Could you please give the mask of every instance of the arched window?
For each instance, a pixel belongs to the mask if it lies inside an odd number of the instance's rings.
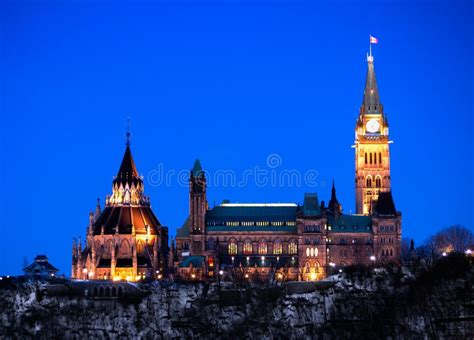
[[[237,243],[235,239],[231,239],[228,244],[228,254],[231,255],[236,255],[237,253]]]
[[[143,241],[139,240],[137,243],[136,250],[137,248],[137,253],[140,254],[142,254],[144,251],[144,245]]]
[[[306,256],[309,257],[310,257],[310,248],[306,248]]]
[[[314,248],[311,248],[310,251],[310,256],[313,257],[314,257]]]
[[[382,164],[382,155],[380,151],[379,154],[379,164]]]
[[[264,255],[267,254],[267,243],[265,239],[261,239],[259,242],[258,247],[258,252],[260,255]]]
[[[250,239],[246,239],[244,242],[243,249],[243,253],[247,255],[249,255],[253,253],[252,247],[252,243]]]
[[[297,244],[295,240],[291,240],[288,245],[288,253],[293,255],[297,254]]]
[[[308,262],[306,262],[305,267],[305,273],[310,273],[310,266]]]
[[[378,154],[374,153],[374,164],[377,164],[377,155]]]
[[[283,246],[282,248],[282,243],[280,239],[276,239],[274,243],[273,252],[275,255],[279,255],[282,254]]]
[[[123,239],[120,245],[119,256],[120,257],[126,257],[131,255],[131,250],[130,245],[128,241],[129,240]]]
[[[372,179],[369,175],[366,179],[366,186],[367,188],[371,188],[372,186]]]
[[[373,164],[373,160],[372,153],[370,153],[370,164]]]
[[[318,255],[318,248],[314,248],[314,256],[317,257]]]
[[[393,249],[390,249],[390,256],[393,256]]]
[[[380,177],[376,177],[375,181],[376,187],[377,188],[381,188],[381,179]]]
[[[365,164],[367,164],[368,159],[367,158],[367,154],[365,151]]]

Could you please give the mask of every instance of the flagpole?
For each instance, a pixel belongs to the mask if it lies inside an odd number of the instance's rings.
[[[371,39],[371,35],[369,35],[369,45],[370,57],[372,57],[372,50],[371,46],[372,44]]]

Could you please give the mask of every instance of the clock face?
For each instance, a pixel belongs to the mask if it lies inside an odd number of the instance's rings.
[[[378,120],[374,119],[370,119],[367,123],[366,126],[366,130],[371,133],[373,133],[378,132],[380,128],[380,124],[379,124]]]

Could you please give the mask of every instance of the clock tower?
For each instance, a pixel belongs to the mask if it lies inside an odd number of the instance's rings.
[[[389,128],[387,118],[384,112],[383,106],[380,101],[379,93],[376,81],[373,56],[371,54],[366,57],[368,65],[363,100],[356,124],[355,133],[355,175],[356,197],[356,213],[367,215],[372,213],[373,204],[377,199],[380,192],[385,192],[390,191],[391,187],[390,182],[390,171]]]

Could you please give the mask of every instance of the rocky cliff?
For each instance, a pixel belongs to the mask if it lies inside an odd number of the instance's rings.
[[[335,284],[311,288],[306,286],[306,293],[294,293],[294,289],[282,286],[265,284],[236,287],[231,282],[206,284],[171,284],[167,285],[155,283],[138,286],[145,293],[137,299],[97,298],[75,294],[55,295],[47,292],[47,282],[4,280],[0,283],[0,338],[216,338],[245,337],[254,339],[269,338],[426,338],[474,338],[474,325],[473,266],[470,262],[456,268],[451,264],[415,275],[407,269],[394,268],[378,269],[349,269],[327,279]]]

